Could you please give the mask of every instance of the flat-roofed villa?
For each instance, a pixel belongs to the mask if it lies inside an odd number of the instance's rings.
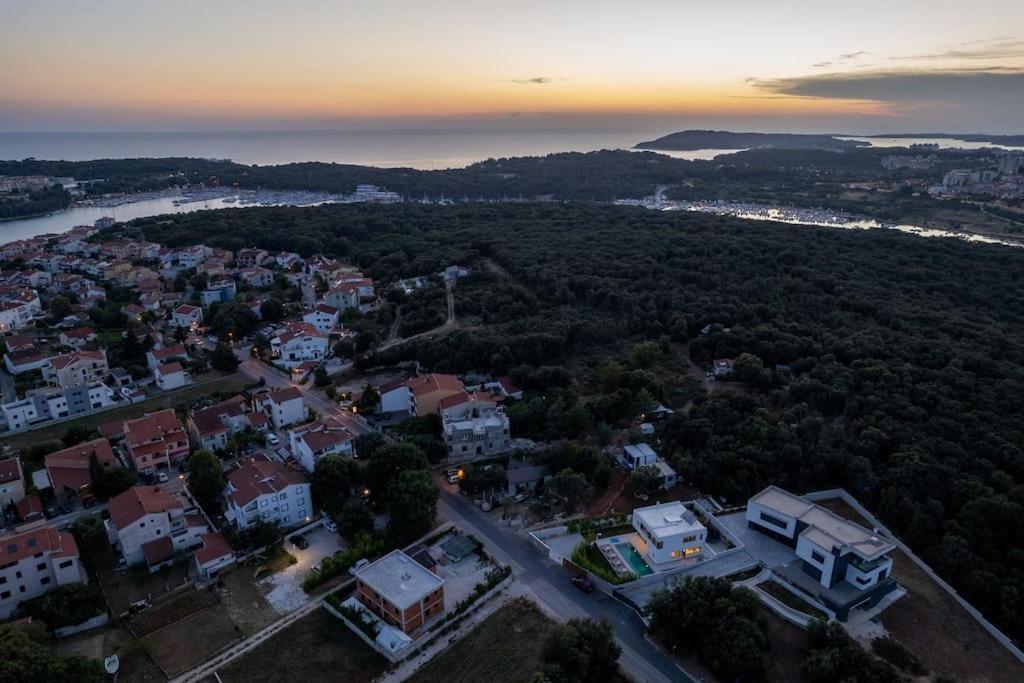
[[[420,564],[400,550],[396,550],[356,572],[356,596],[361,603],[388,624],[411,636],[417,635],[425,624],[445,612],[444,589],[445,580]]]
[[[671,501],[641,508],[637,508],[632,512],[631,521],[635,533],[618,534],[598,538],[595,544],[615,573],[622,577],[632,576],[638,578],[658,572],[676,570],[692,565],[716,554],[706,545],[707,530],[695,514],[679,501]]]
[[[892,575],[892,559],[890,554],[897,547],[892,540],[832,512],[801,497],[774,486],[769,486],[749,500],[746,515],[748,527],[795,549],[796,559],[773,569],[775,576],[805,596],[834,612],[838,620],[845,622],[853,608],[873,608],[888,594],[899,587]]]

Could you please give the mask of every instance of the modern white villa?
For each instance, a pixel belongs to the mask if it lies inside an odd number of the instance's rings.
[[[634,509],[631,522],[636,530],[642,543],[641,553],[649,566],[656,571],[685,559],[699,556],[707,536],[707,529],[697,519],[695,515],[679,501],[671,501],[665,503]]]
[[[749,527],[795,549],[796,560],[772,569],[777,576],[803,594],[819,602],[835,613],[838,620],[845,621],[851,609],[859,607],[869,608],[879,603],[883,597],[898,587],[892,576],[892,559],[889,554],[897,547],[890,539],[839,516],[825,508],[775,486],[769,486],[749,500],[745,517]]]

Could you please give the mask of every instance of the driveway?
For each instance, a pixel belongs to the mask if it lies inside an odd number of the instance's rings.
[[[264,597],[279,614],[287,614],[303,606],[312,599],[302,588],[302,583],[314,564],[344,548],[345,544],[341,537],[328,531],[322,527],[318,527],[304,535],[311,545],[305,549],[298,548],[286,540],[285,549],[297,558],[297,563],[286,568],[259,581],[257,585],[268,591]],[[286,538],[290,539],[293,535],[289,534]]]

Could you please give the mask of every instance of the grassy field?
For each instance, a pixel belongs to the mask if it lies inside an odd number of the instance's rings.
[[[141,416],[146,413],[166,408],[172,408],[180,403],[189,405],[200,398],[216,392],[234,393],[245,387],[250,382],[238,373],[218,378],[203,384],[194,385],[135,404],[96,413],[74,420],[64,422],[0,439],[0,443],[8,444],[17,450],[27,451],[31,446],[49,441],[58,441],[71,426],[82,426],[94,428],[101,424],[117,420],[126,420]]]
[[[364,643],[341,622],[333,618],[325,610],[319,609],[299,620],[218,672],[222,683],[246,683],[289,680],[311,682],[372,681],[386,671],[388,662]]]
[[[409,679],[410,683],[476,683],[482,681],[489,683],[527,683],[541,667],[540,656],[541,646],[554,623],[540,612],[534,605],[525,600],[517,600],[498,610],[479,625],[466,637],[431,661]]]

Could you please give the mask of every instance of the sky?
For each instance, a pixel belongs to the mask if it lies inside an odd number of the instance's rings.
[[[896,132],[1024,132],[1024,3],[1019,0],[857,0],[670,0],[362,1],[334,0],[176,0],[4,0],[0,32],[0,131],[90,131],[287,130],[338,128],[494,128],[567,129],[708,127],[737,130],[873,133]]]

